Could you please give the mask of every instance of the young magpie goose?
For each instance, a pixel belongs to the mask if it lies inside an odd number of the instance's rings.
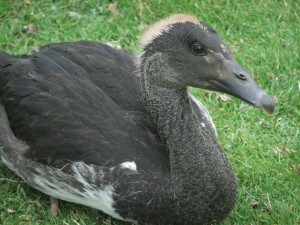
[[[235,205],[237,189],[236,177],[224,152],[219,146],[213,123],[205,108],[186,91],[188,86],[224,92],[239,98],[270,113],[274,112],[274,104],[270,96],[263,92],[235,60],[232,53],[214,30],[191,15],[177,14],[158,22],[148,29],[141,38],[142,54],[138,57],[125,51],[114,49],[104,44],[93,42],[81,42],[50,44],[30,54],[18,56],[11,56],[2,52],[0,58],[0,122],[1,160],[12,170],[26,181],[31,186],[52,197],[96,208],[115,218],[140,224],[209,224],[213,221],[225,218],[231,211]]]

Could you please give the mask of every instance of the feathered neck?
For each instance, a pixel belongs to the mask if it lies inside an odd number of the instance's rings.
[[[186,87],[180,87],[176,86],[172,87],[164,84],[166,81],[165,77],[171,75],[167,73],[172,70],[166,68],[166,62],[158,54],[151,57],[142,57],[140,67],[142,92],[146,108],[156,126],[160,136],[165,141],[169,153],[170,167],[170,179],[177,196],[181,202],[186,202],[188,208],[192,210],[199,207],[199,203],[202,209],[208,213],[212,213],[219,218],[224,217],[230,212],[235,203],[237,186],[235,175],[232,170],[231,166],[224,152],[219,146],[217,138],[200,125],[199,121],[193,110],[188,96]]]

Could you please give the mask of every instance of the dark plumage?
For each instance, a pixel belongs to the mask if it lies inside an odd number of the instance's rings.
[[[19,56],[12,56],[0,52],[0,130],[1,158],[6,165],[24,179],[29,185],[53,197],[89,206],[100,210],[116,218],[142,224],[207,224],[226,217],[234,207],[237,190],[236,179],[226,155],[219,146],[214,126],[205,108],[192,97],[187,94],[187,86],[191,86],[220,91],[234,95],[251,104],[272,112],[275,107],[270,97],[262,91],[234,59],[232,54],[215,31],[188,15],[176,15],[159,22],[147,31],[142,38],[143,52],[135,66],[135,56],[128,52],[114,49],[104,44],[93,42],[80,42],[52,44],[43,47],[31,54]]]
[[[10,124],[16,136],[30,144],[31,149],[25,156],[49,165],[54,165],[59,168],[64,167],[66,162],[61,159],[72,160],[83,160],[89,164],[113,166],[125,161],[133,160],[133,157],[157,158],[167,161],[167,155],[158,157],[159,153],[164,149],[158,138],[153,125],[145,113],[137,75],[131,74],[135,70],[132,60],[132,55],[124,51],[117,51],[104,44],[91,42],[77,42],[73,43],[53,44],[43,47],[39,51],[20,60],[2,70],[1,91],[1,101],[8,113]],[[152,141],[147,138],[149,128],[154,133]],[[153,170],[160,169],[146,164],[144,170]],[[124,151],[119,150],[133,148],[131,155]],[[104,152],[98,150],[106,148]]]

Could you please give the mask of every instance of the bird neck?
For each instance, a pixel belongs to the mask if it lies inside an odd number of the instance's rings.
[[[205,198],[209,202],[209,198],[220,200],[227,202],[227,207],[234,205],[236,188],[236,180],[230,164],[223,150],[220,148],[216,137],[209,132],[207,127],[202,127],[196,115],[193,110],[187,93],[187,89],[183,87],[176,87],[172,88],[164,86],[164,81],[155,80],[158,78],[169,76],[167,69],[159,70],[164,66],[159,64],[152,62],[150,67],[142,67],[148,64],[145,62],[141,68],[142,82],[141,82],[145,105],[157,128],[159,134],[166,144],[169,154],[171,177],[171,182],[177,195],[182,199],[190,199],[190,194],[194,193],[195,198],[192,200],[197,204],[203,202]],[[221,202],[215,202],[215,206],[223,207]],[[160,75],[152,73],[164,73]]]
[[[199,180],[203,178],[203,171],[212,173],[215,171],[214,167],[218,160],[221,161],[228,160],[220,157],[221,150],[215,137],[203,127],[201,125],[197,117],[193,111],[187,92],[186,88],[178,89],[171,89],[158,86],[149,82],[149,80],[144,82],[144,86],[143,90],[145,99],[144,99],[146,107],[155,125],[162,140],[166,143],[170,159],[171,178],[173,182],[180,182],[180,186],[187,182],[182,182],[186,179],[193,180]],[[192,175],[196,177],[191,177]]]

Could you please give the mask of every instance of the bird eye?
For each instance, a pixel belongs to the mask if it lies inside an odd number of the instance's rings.
[[[204,47],[198,43],[195,43],[193,44],[191,49],[193,54],[198,56],[202,56],[206,55],[206,52]]]

